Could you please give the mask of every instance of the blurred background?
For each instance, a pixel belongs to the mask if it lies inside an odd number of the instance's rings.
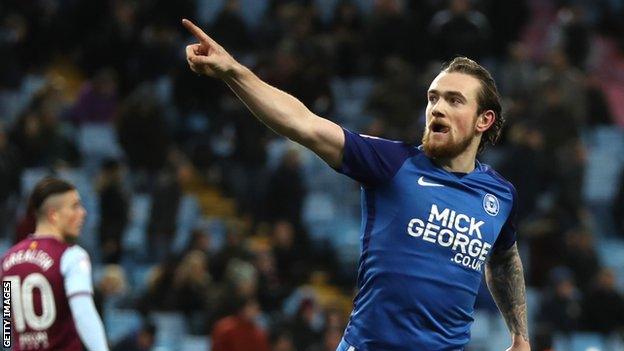
[[[25,210],[25,198],[42,175],[55,174],[72,181],[80,191],[89,215],[79,243],[92,255],[98,307],[114,350],[209,350],[212,345],[226,345],[242,335],[255,335],[239,350],[306,351],[334,351],[350,313],[357,272],[360,217],[358,184],[332,171],[317,156],[275,135],[256,120],[221,82],[193,75],[185,63],[184,46],[194,41],[179,24],[182,17],[193,19],[216,40],[266,81],[298,97],[316,113],[362,133],[419,143],[424,124],[425,92],[442,63],[461,53],[480,62],[493,73],[504,99],[507,122],[501,143],[479,157],[514,183],[520,196],[518,241],[525,266],[531,335],[535,350],[624,350],[624,2],[620,0],[298,0],[1,0],[0,5],[0,243],[2,251],[33,230],[34,220]],[[469,350],[504,350],[510,337],[485,287],[478,298]],[[237,333],[223,332],[234,325]]]

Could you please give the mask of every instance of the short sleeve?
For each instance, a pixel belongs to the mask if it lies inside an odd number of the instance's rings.
[[[66,250],[61,257],[61,272],[63,276],[67,298],[78,294],[92,294],[93,290],[91,272],[91,265],[88,253],[82,248],[76,245],[74,245]]]
[[[352,132],[344,129],[345,141],[344,152],[341,167],[335,170],[355,180],[367,185],[378,185],[394,177],[396,173],[407,159],[417,152],[417,149],[403,142],[390,140],[358,134]]]
[[[516,242],[517,220],[517,194],[515,188],[510,184],[513,197],[513,203],[512,208],[508,217],[502,228],[496,241],[494,245],[494,251],[503,251],[507,250],[513,246]]]

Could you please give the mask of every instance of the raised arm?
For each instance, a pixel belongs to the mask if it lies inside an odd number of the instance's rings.
[[[510,249],[499,252],[493,252],[486,266],[486,281],[490,291],[501,313],[505,320],[512,337],[512,346],[507,351],[521,351],[530,350],[528,333],[526,295],[522,264],[519,255],[516,243]]]
[[[317,154],[332,167],[340,167],[345,140],[342,128],[336,124],[313,113],[302,103],[294,97],[264,82],[248,69],[238,62],[221,46],[198,27],[188,20],[184,19],[182,23],[195,37],[200,43],[187,46],[186,51],[187,60],[191,69],[196,73],[205,75],[223,80],[256,117],[275,132],[288,138],[308,148]]]

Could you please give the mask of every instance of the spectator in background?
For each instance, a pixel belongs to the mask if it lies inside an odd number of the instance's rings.
[[[267,216],[269,221],[286,220],[295,226],[295,228],[301,228],[302,224],[301,219],[303,203],[306,193],[306,187],[304,183],[300,152],[294,148],[290,148],[283,155],[279,165],[272,173],[269,178],[265,200]]]
[[[102,259],[104,263],[119,263],[122,253],[122,239],[128,222],[129,202],[129,196],[124,189],[121,164],[117,160],[110,159],[104,161],[98,178],[96,187],[99,194],[100,217],[99,230],[99,236],[102,253]]]
[[[217,320],[229,315],[236,314],[240,306],[237,305],[240,299],[252,299],[257,305],[258,287],[258,274],[256,268],[250,263],[242,259],[234,258],[227,262],[227,266],[225,272],[224,281],[214,289],[216,296],[215,308],[207,311],[206,320],[206,324],[207,330],[212,330]]]
[[[178,231],[177,227],[181,201],[183,196],[183,188],[191,182],[194,175],[194,170],[184,155],[176,149],[171,149],[168,153],[165,168],[160,171],[150,193],[152,200],[149,215],[147,232],[148,236],[149,260],[159,261],[173,253],[173,242]]]
[[[241,6],[239,0],[226,0],[223,10],[219,14],[214,22],[212,23],[211,30],[214,35],[221,40],[236,54],[243,54],[253,49],[253,43],[246,24],[241,15]]]
[[[42,164],[44,143],[41,122],[40,118],[35,111],[31,109],[21,114],[18,118],[14,126],[10,136],[11,142],[19,151],[25,167],[34,167]]]
[[[552,334],[560,332],[568,333],[579,330],[581,324],[582,302],[580,293],[574,282],[573,274],[568,268],[559,266],[550,272],[551,284],[545,295],[540,307],[540,313],[538,317],[538,329],[548,334]]]
[[[614,332],[620,332],[624,331],[624,296],[616,289],[616,281],[614,272],[609,268],[604,268],[596,274],[594,281],[594,287],[587,293],[583,303],[583,323],[584,329],[607,334]]]
[[[180,39],[180,33],[176,30],[177,27],[159,23],[151,19],[145,22],[139,38],[140,44],[136,49],[138,63],[133,72],[136,76],[137,82],[154,81],[171,72],[178,62],[176,52],[178,43]],[[155,1],[146,3],[152,6],[158,3],[164,6],[170,2],[165,1]],[[183,2],[176,2],[176,7],[181,5]],[[153,13],[161,13],[161,9]]]
[[[277,312],[281,308],[283,300],[287,292],[284,281],[280,277],[277,270],[275,257],[269,247],[256,250],[255,255],[255,266],[258,272],[258,300],[263,311],[270,313]]]
[[[322,339],[322,317],[320,313],[320,309],[314,299],[310,298],[304,298],[300,303],[295,315],[291,322],[291,329],[293,333],[294,342],[300,349],[305,350],[312,348],[316,344],[318,340]]]
[[[221,282],[225,277],[227,267],[231,259],[248,260],[251,258],[251,254],[245,245],[245,235],[241,224],[237,222],[228,223],[225,240],[225,244],[221,248],[212,258],[213,263],[210,267],[210,273],[216,281]]]
[[[537,211],[523,223],[523,227],[519,229],[528,240],[531,254],[530,256],[529,269],[527,273],[530,286],[541,288],[548,288],[552,280],[549,276],[550,272],[559,266],[563,264],[564,250],[564,233],[579,224],[567,211],[563,209],[558,204],[554,204],[543,211]]]
[[[152,350],[155,344],[157,330],[155,325],[149,321],[143,325],[139,330],[130,334],[124,338],[111,348],[112,351],[148,351]]]
[[[248,123],[248,112],[242,107],[230,96],[224,96],[222,100],[223,110],[223,131],[232,131],[231,138],[231,153],[223,160],[223,183],[227,191],[235,197],[240,213],[252,214],[257,216],[263,212],[263,194],[266,187],[267,135],[266,128],[259,123]],[[214,128],[221,123],[217,122]]]
[[[250,262],[240,259],[232,259],[228,264],[225,274],[226,274],[226,282],[232,289],[232,294],[228,294],[227,298],[231,298],[233,296],[237,296],[246,298],[257,297],[258,279],[257,269]]]
[[[521,122],[510,126],[508,129],[508,145],[507,156],[502,162],[500,169],[501,174],[514,183],[517,191],[524,195],[518,200],[517,207],[517,212],[518,220],[523,220],[533,213],[536,207],[538,198],[549,186],[548,162],[544,156],[544,137],[543,132],[525,122]]]
[[[582,5],[570,3],[565,5],[559,9],[553,35],[555,36],[556,44],[563,50],[571,65],[581,69],[585,68],[586,61],[590,51],[591,32],[587,20],[587,15]]]
[[[614,122],[613,115],[611,111],[611,107],[608,102],[604,91],[601,86],[603,82],[597,75],[587,74],[584,84],[587,103],[587,123],[589,127],[605,126],[612,125]]]
[[[212,245],[210,233],[206,232],[202,229],[196,228],[191,231],[191,236],[186,252],[197,251],[203,252],[206,256],[211,252]],[[207,256],[207,261],[209,257]]]
[[[114,119],[116,115],[118,106],[117,85],[117,74],[112,68],[104,68],[99,70],[91,81],[85,82],[81,88],[79,95],[76,102],[70,112],[70,119],[78,125],[85,123],[111,123]]]
[[[273,255],[275,258],[279,279],[287,284],[293,285],[288,288],[291,288],[308,280],[308,273],[305,262],[306,249],[305,239],[301,233],[295,234],[295,228],[292,223],[281,219],[274,224],[272,236],[273,248]]]
[[[176,269],[173,280],[173,295],[177,296],[176,303],[176,309],[184,313],[190,326],[194,327],[197,325],[196,321],[200,320],[206,312],[207,309],[212,307],[214,296],[210,296],[212,280],[207,269],[207,258],[204,252],[195,250],[186,254]],[[201,333],[203,330],[196,330]]]
[[[369,73],[376,74],[381,71],[387,56],[398,57],[404,60],[411,60],[423,55],[423,50],[426,54],[428,49],[426,42],[420,37],[424,31],[418,29],[419,22],[409,17],[409,13],[406,9],[404,1],[396,0],[375,0],[371,17],[366,24],[366,29],[365,46],[368,50],[368,54],[372,60],[372,67],[369,68]]]
[[[491,23],[491,42],[492,52],[496,58],[502,59],[509,44],[515,42],[520,39],[524,28],[531,16],[529,5],[527,0],[515,0],[506,2],[496,1],[474,1],[481,5],[488,19]]]
[[[292,336],[286,329],[282,329],[277,331],[272,335],[271,340],[272,351],[295,351],[299,349],[295,347]]]
[[[344,327],[339,328],[329,328],[325,329],[322,335],[321,341],[314,345],[309,348],[308,347],[308,351],[335,351],[337,348],[341,340]]]
[[[429,30],[432,40],[431,42],[436,46],[435,57],[447,61],[458,55],[470,57],[478,62],[491,53],[488,50],[490,41],[491,31],[489,22],[483,13],[471,8],[471,0],[450,0],[447,8],[436,13],[430,23]]]
[[[132,93],[122,104],[117,122],[117,131],[118,139],[127,158],[131,172],[140,179],[138,183],[147,183],[149,178],[155,176],[157,172],[164,167],[167,153],[170,145],[170,138],[169,131],[162,113],[162,109],[158,101],[148,85],[144,85]],[[145,191],[147,187],[139,188],[139,190]]]
[[[418,77],[413,65],[397,56],[390,56],[383,60],[383,77],[378,80],[371,97],[368,101],[367,109],[377,118],[387,123],[388,129],[387,137],[405,139],[414,121],[418,120],[424,106],[422,102],[422,96],[425,96],[425,90],[413,83]],[[403,94],[396,94],[399,90]]]
[[[9,238],[12,234],[16,219],[15,219],[18,200],[20,193],[21,186],[22,166],[20,158],[17,149],[9,142],[7,133],[4,124],[0,122],[0,238]]]
[[[211,333],[211,350],[216,351],[247,351],[251,350],[260,351],[269,351],[269,342],[266,333],[257,325],[256,320],[260,313],[259,305],[255,299],[248,297],[237,297],[235,302],[236,308],[236,312],[217,321]]]
[[[352,1],[343,0],[336,6],[333,18],[333,22],[330,26],[333,40],[333,52],[332,61],[335,62],[334,72],[340,77],[347,78],[353,77],[363,73],[366,63],[363,56],[365,47],[363,35],[364,25],[361,16],[357,7]]]
[[[541,116],[543,122],[549,122],[545,118],[550,116],[548,110],[554,106],[564,109],[563,115],[556,120],[558,124],[556,128],[549,130],[549,132],[556,132],[558,128],[566,127],[567,124],[577,129],[586,124],[587,114],[587,104],[585,94],[583,93],[584,85],[584,79],[583,72],[571,65],[569,59],[561,49],[555,48],[549,53],[545,66],[539,70],[537,78],[539,95],[535,96],[535,105],[538,110],[536,114]]]
[[[26,57],[24,53],[28,46],[26,42],[24,41],[28,34],[28,24],[25,18],[21,14],[13,13],[7,9],[4,12],[0,6],[0,12],[3,12],[0,16],[0,31],[4,34],[0,36],[0,67],[3,67],[0,71],[0,96],[5,88],[17,88],[20,84],[26,63],[24,62]]]
[[[182,192],[181,185],[178,178],[178,168],[174,165],[169,165],[167,169],[158,174],[155,184],[151,192],[152,199],[147,229],[149,254],[151,260],[158,262],[171,253],[172,243],[175,236],[179,205],[182,197]]]
[[[35,95],[31,105],[18,119],[10,137],[11,142],[15,144],[22,158],[24,167],[44,167],[67,166],[77,166],[80,162],[80,157],[78,149],[68,133],[67,129],[60,120],[60,115],[65,107],[65,103],[62,94],[63,87],[60,82],[48,82]]]
[[[137,1],[110,1],[105,10],[101,12],[99,20],[91,23],[97,29],[90,33],[90,39],[82,43],[85,47],[84,61],[82,65],[86,71],[92,74],[102,67],[110,66],[113,70],[119,74],[119,90],[120,96],[124,96],[131,92],[138,84],[136,73],[136,67],[140,64],[136,52],[139,45],[139,36],[141,32],[140,15],[140,7]],[[110,48],[117,48],[111,51]]]
[[[585,152],[580,140],[581,131],[584,127],[584,116],[582,122],[574,117],[574,108],[583,109],[583,115],[585,103],[573,105],[569,100],[573,98],[568,91],[577,89],[570,80],[570,87],[563,86],[565,79],[551,75],[549,79],[541,82],[540,95],[535,106],[534,118],[531,122],[537,125],[544,137],[544,154],[547,164],[558,164],[558,168],[549,168],[557,187],[554,189],[557,205],[568,212],[571,216],[578,220],[580,207],[582,200],[583,178],[585,163]],[[583,91],[579,90],[577,100],[584,100]],[[559,54],[553,54],[559,59],[566,60]],[[576,113],[582,111],[577,109]],[[555,74],[551,72],[547,74]]]
[[[515,100],[528,100],[534,94],[537,71],[534,65],[530,60],[530,56],[529,48],[521,42],[515,42],[509,45],[508,52],[508,59],[504,62],[500,76],[501,89],[501,93]]]
[[[172,258],[167,258],[152,269],[147,278],[146,290],[137,302],[137,308],[143,315],[147,315],[153,311],[171,311],[175,309],[176,303],[176,299],[172,292],[173,283],[175,270],[177,266],[177,261]]]
[[[125,271],[120,265],[111,264],[104,267],[102,277],[94,289],[94,301],[99,314],[105,321],[107,311],[114,309],[130,308],[131,302],[130,304],[129,287]]]
[[[565,245],[563,263],[570,268],[574,275],[575,280],[583,293],[587,293],[592,286],[591,283],[593,279],[600,270],[600,263],[594,245],[594,235],[587,230],[580,228],[574,228],[569,231],[565,237]]]

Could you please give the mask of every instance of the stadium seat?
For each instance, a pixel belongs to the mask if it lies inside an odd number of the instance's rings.
[[[112,344],[116,343],[126,336],[140,328],[142,324],[142,320],[140,315],[137,311],[131,310],[126,310],[112,309],[114,310],[109,310],[104,313],[104,322],[108,340]]]
[[[474,321],[471,328],[471,339],[466,348],[467,351],[497,351],[504,350],[510,346],[510,339],[508,331],[502,319],[498,313],[494,314],[485,310],[476,310],[473,317]]]
[[[555,336],[553,344],[553,349],[556,350],[583,351],[611,351],[606,346],[605,339],[600,334],[594,333],[574,333],[568,336],[559,334]]]
[[[206,335],[194,336],[196,335],[185,335],[182,340],[181,347],[180,351],[210,351],[210,337]]]
[[[617,190],[621,172],[624,168],[624,134],[621,129],[614,127],[600,127],[586,132],[583,139],[588,151],[583,188],[583,196],[593,217],[594,231],[596,235],[601,236],[614,234],[615,229],[611,212],[611,205]]]
[[[307,225],[309,232],[313,239],[321,239],[328,236],[326,229],[334,219],[335,206],[332,197],[328,194],[324,192],[315,192],[309,194],[305,197],[302,212],[303,221]]]
[[[156,266],[147,264],[141,264],[134,262],[129,262],[123,265],[128,275],[129,284],[132,288],[132,294],[135,296],[140,296],[145,290],[147,286],[147,280],[152,270]]]
[[[212,217],[208,218],[202,217],[199,221],[198,228],[204,232],[209,234],[210,238],[210,249],[212,252],[216,252],[220,250],[225,244],[226,237],[227,233],[227,227],[225,222],[223,219],[216,217]]]
[[[541,295],[538,289],[528,287],[526,288],[527,304],[527,313],[528,321],[529,325],[535,325],[534,322],[538,315],[541,302]]]
[[[51,175],[51,171],[46,168],[40,167],[35,168],[28,168],[24,169],[22,174],[21,181],[21,188],[23,194],[30,194],[34,188],[35,184],[45,176]]]
[[[133,195],[130,204],[129,221],[124,234],[122,244],[124,251],[134,252],[143,256],[145,248],[146,233],[148,222],[152,198],[148,195],[143,194]]]
[[[180,253],[188,246],[190,239],[192,230],[195,229],[201,216],[201,210],[196,197],[189,195],[182,196],[178,210],[176,230],[173,246],[174,253]]]
[[[156,346],[168,350],[176,350],[182,342],[183,338],[187,333],[186,321],[181,313],[170,312],[155,312],[151,314],[151,318],[156,326],[157,330],[156,341]]]
[[[375,87],[375,82],[372,78],[366,77],[361,77],[350,80],[349,89],[353,97],[364,102],[367,100],[372,93]]]
[[[86,158],[96,158],[100,159],[108,157],[117,158],[122,155],[122,151],[118,142],[116,132],[111,124],[91,123],[82,125],[79,130],[78,137],[79,148],[85,157]]]
[[[607,267],[611,268],[615,274],[616,278],[616,284],[620,289],[624,289],[624,241],[613,238],[601,238],[597,240],[596,249],[602,264]]]
[[[624,350],[624,340],[621,336],[616,333],[614,333],[607,339],[606,344],[606,350]]]

